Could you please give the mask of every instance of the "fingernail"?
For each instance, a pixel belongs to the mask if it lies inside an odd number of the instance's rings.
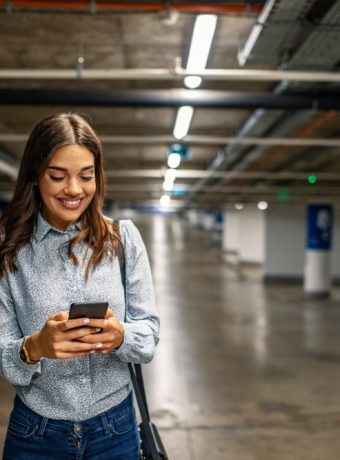
[[[96,328],[96,332],[101,332],[102,329],[100,328]]]
[[[90,319],[89,318],[85,318],[83,321],[84,324],[86,324],[90,323]]]
[[[98,343],[97,345],[96,343],[96,348],[102,348],[103,344],[102,343]]]
[[[91,350],[90,353],[90,354],[94,354],[95,352],[95,350]]]

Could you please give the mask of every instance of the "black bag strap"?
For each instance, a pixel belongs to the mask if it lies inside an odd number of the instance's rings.
[[[155,443],[150,424],[150,417],[146,397],[141,366],[140,364],[133,363],[128,363],[128,366],[132,382],[140,413],[144,431],[149,447],[152,460],[161,460]],[[123,245],[121,241],[119,241],[118,255],[122,282],[124,287],[125,305],[126,307],[126,275],[125,254]],[[125,310],[125,320],[126,318],[126,308]],[[119,224],[119,221],[114,221]]]

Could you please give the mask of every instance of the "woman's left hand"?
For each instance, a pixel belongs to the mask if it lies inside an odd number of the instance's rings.
[[[124,339],[124,328],[122,324],[114,314],[112,310],[108,309],[105,319],[97,319],[91,318],[87,326],[91,327],[100,328],[101,330],[100,332],[83,336],[79,339],[80,341],[93,344],[97,343],[103,345],[95,352],[104,354],[109,352],[120,347]]]

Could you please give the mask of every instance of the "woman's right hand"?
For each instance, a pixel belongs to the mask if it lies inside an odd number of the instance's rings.
[[[89,321],[87,318],[81,318],[68,320],[68,314],[64,312],[60,312],[50,317],[46,322],[44,326],[40,331],[28,336],[26,343],[26,348],[31,360],[37,361],[43,357],[54,359],[65,359],[75,357],[88,355],[97,350],[103,345],[99,343],[92,344],[81,342],[78,339],[89,334],[98,332],[97,328],[86,326]]]

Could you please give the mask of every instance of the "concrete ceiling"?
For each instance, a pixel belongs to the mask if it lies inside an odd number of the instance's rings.
[[[0,193],[6,197],[13,189],[16,169],[29,131],[41,117],[57,111],[76,111],[87,115],[103,141],[107,176],[107,195],[119,205],[143,206],[158,205],[166,166],[168,145],[178,142],[172,133],[178,107],[192,98],[195,109],[188,137],[182,140],[190,147],[191,157],[181,162],[174,188],[186,194],[172,195],[173,207],[218,208],[228,202],[252,202],[263,199],[273,202],[280,200],[296,202],[318,199],[336,200],[340,192],[340,112],[338,64],[340,60],[340,0],[208,1],[119,1],[58,2],[42,1],[0,1]],[[207,67],[213,75],[206,75],[199,90],[184,91],[183,77],[195,18],[200,13],[214,13],[218,15],[217,27]],[[238,56],[257,26],[257,40],[243,66],[239,65]],[[231,78],[221,72],[229,69],[259,71]],[[263,71],[298,72],[290,78],[274,72],[268,79]],[[311,187],[306,180],[311,173],[318,175],[318,182]],[[255,138],[244,145],[237,142],[247,142],[247,138]]]

